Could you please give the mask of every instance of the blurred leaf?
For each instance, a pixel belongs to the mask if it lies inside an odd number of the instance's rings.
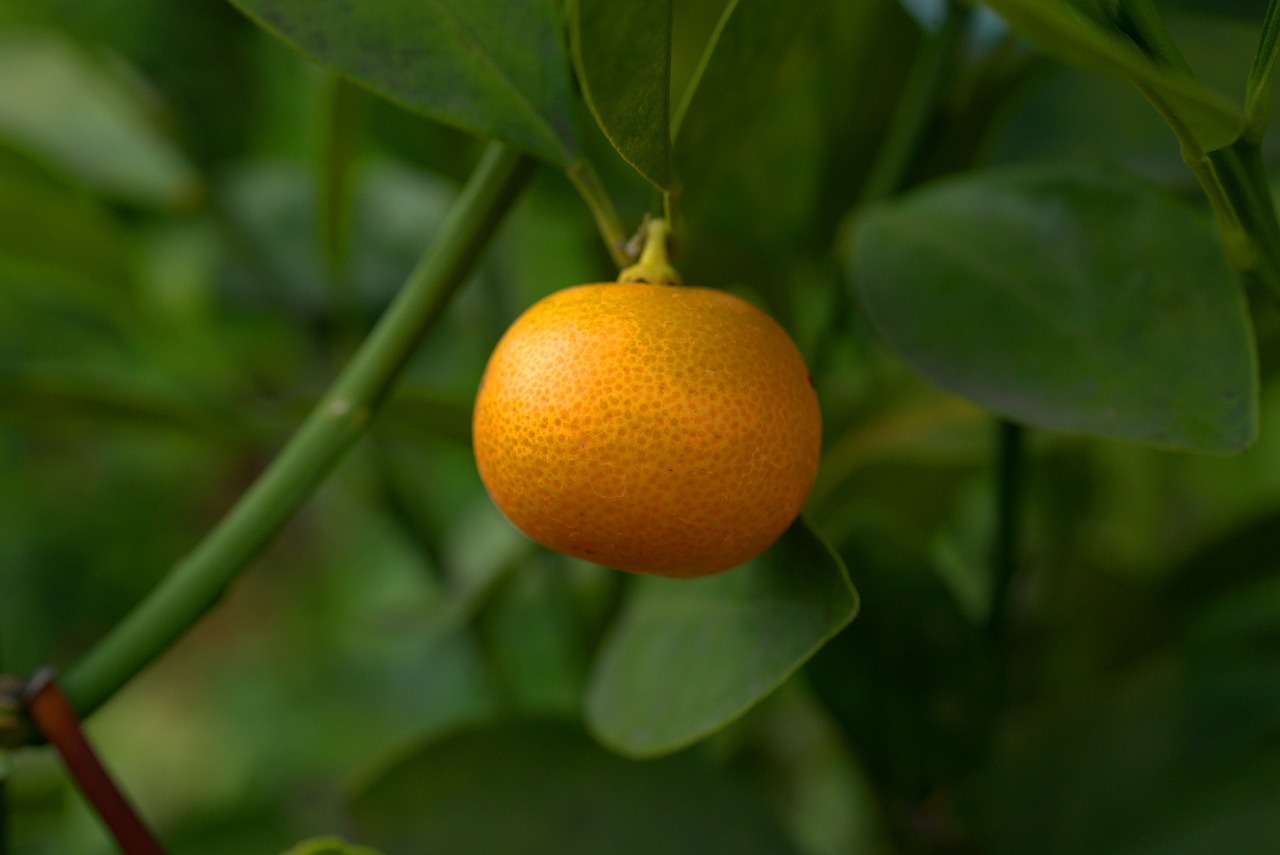
[[[549,715],[577,713],[588,663],[582,640],[584,633],[574,612],[573,593],[564,563],[559,557],[542,551],[515,572],[508,574],[488,597],[476,617],[475,628],[486,651],[490,671],[501,687],[509,704],[522,711]]]
[[[1268,855],[1280,849],[1280,823],[1276,822],[1275,797],[1280,788],[1280,734],[1275,715],[1280,683],[1274,661],[1243,670],[1235,663],[1217,659],[1201,674],[1177,662],[1160,659],[1122,677],[1120,682],[1092,696],[1025,716],[1009,728],[970,795],[979,820],[982,849],[996,855],[1075,855],[1086,851],[1122,855]]]
[[[571,12],[571,36],[574,59],[587,103],[605,134],[623,158],[660,190],[671,184],[671,140],[669,115],[672,0],[573,0]]]
[[[384,850],[399,855],[462,853],[469,855],[654,855],[794,855],[797,851],[737,784],[687,754],[641,764],[616,757],[593,743],[573,725],[549,722],[514,722],[463,732],[408,755],[361,790],[353,800],[353,813],[365,839]]]
[[[757,559],[730,572],[692,580],[672,580],[653,577],[638,578],[627,605],[609,633],[595,663],[588,691],[586,713],[590,729],[608,747],[632,756],[651,756],[677,750],[725,726],[779,686],[857,613],[858,599],[842,563],[802,520],[796,521],[777,543]]]
[[[174,385],[120,372],[69,365],[9,365],[0,361],[0,409],[6,418],[21,416],[35,419],[46,428],[51,421],[88,424],[99,430],[107,421],[135,425],[147,430],[168,429],[237,446],[253,446],[275,435],[265,424],[223,402],[215,401]]]
[[[1133,41],[1133,33],[1121,28],[1118,21],[1108,20],[1100,9],[1085,10],[1085,3],[1068,0],[986,0],[1013,28],[1033,38],[1047,50],[1065,60],[1094,70],[1121,75],[1131,80],[1143,93],[1172,122],[1174,118],[1205,152],[1227,146],[1237,138],[1243,126],[1243,117],[1238,109],[1222,96],[1204,86],[1183,71],[1161,64],[1145,52],[1143,43]]]
[[[112,66],[89,55],[56,34],[33,29],[17,29],[0,34],[0,134],[97,191],[134,204],[171,209],[190,207],[200,191],[198,176],[171,142],[160,134],[149,119],[150,108]]]
[[[473,396],[411,383],[400,383],[380,410],[380,427],[395,427],[406,432],[421,432],[447,440],[461,447],[470,448],[472,404]]]
[[[0,144],[0,262],[38,268],[95,303],[101,301],[133,309],[129,288],[132,273],[129,236],[120,223],[102,206],[84,194],[54,180],[25,158]]]
[[[370,0],[354,5],[342,0],[233,0],[234,4],[268,30],[292,44],[318,62],[360,82],[393,101],[436,119],[505,142],[562,166],[578,152],[567,60],[552,2],[545,0],[471,0],[465,4],[438,0]]]
[[[879,330],[905,359],[929,379],[1004,415],[1045,427],[1135,439],[1195,450],[1238,450],[1251,443],[1256,432],[1256,370],[1251,329],[1239,285],[1223,263],[1210,227],[1192,209],[1121,174],[1053,167],[991,172],[937,184],[869,211],[859,225],[853,268],[867,309]]]
[[[337,837],[324,837],[302,842],[287,851],[282,855],[380,855],[376,851],[367,847],[351,845]]]

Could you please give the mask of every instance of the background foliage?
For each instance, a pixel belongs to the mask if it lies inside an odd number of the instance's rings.
[[[983,9],[894,0],[679,0],[671,5],[620,0],[335,3],[286,0],[8,0],[0,23],[0,673],[72,667],[239,498],[330,383],[428,245],[489,137],[514,145],[543,163],[466,285],[414,357],[370,431],[317,494],[189,635],[89,720],[89,734],[174,853],[279,852],[326,854],[383,852],[1274,853],[1280,846],[1274,796],[1280,791],[1280,390],[1277,386],[1279,232],[1269,211],[1270,137],[1248,172],[1270,92],[1254,61],[1267,9],[1264,2],[991,2],[1033,45]],[[470,402],[487,354],[507,323],[543,293],[614,275],[622,239],[665,201],[682,229],[679,263],[687,282],[733,289],[764,305],[793,332],[812,367],[824,409],[826,453],[804,523],[752,567],[684,586],[629,579],[534,548],[491,508],[467,445]],[[112,848],[47,749],[0,754],[11,852],[88,855]],[[1200,150],[1245,204],[1235,225],[1205,200]]]

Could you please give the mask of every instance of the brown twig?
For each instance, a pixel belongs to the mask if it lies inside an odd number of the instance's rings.
[[[27,685],[24,701],[28,717],[60,755],[69,773],[110,831],[124,855],[166,855],[165,851],[113,781],[83,733],[79,717],[59,687],[53,672],[47,669],[36,674]]]

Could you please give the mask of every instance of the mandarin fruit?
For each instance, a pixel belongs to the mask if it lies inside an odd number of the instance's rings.
[[[570,287],[538,301],[511,325],[492,354],[478,391],[473,420],[474,449],[480,475],[496,505],[523,533],[555,550],[616,569],[676,577],[697,577],[741,565],[769,547],[799,514],[817,473],[821,431],[818,401],[805,364],[794,343],[773,319],[749,303],[722,290],[621,281]]]

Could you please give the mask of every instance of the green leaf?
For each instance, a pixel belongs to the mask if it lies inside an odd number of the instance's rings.
[[[104,194],[131,203],[158,208],[179,208],[191,205],[200,192],[199,178],[181,153],[150,123],[151,108],[115,67],[88,54],[56,34],[34,29],[14,29],[0,35],[0,134],[34,156]]]
[[[731,572],[693,580],[639,579],[626,608],[610,632],[595,664],[588,691],[586,714],[589,726],[601,743],[630,756],[651,756],[673,751],[706,736],[735,719],[785,681],[829,639],[850,622],[858,610],[858,599],[841,561],[801,519],[764,555]]]
[[[858,227],[853,270],[867,310],[880,332],[905,360],[932,381],[1006,416],[1044,427],[1141,440],[1185,449],[1227,451],[1243,449],[1256,436],[1256,369],[1252,333],[1240,286],[1225,266],[1210,226],[1193,208],[1117,172],[1051,167],[990,172],[937,184],[868,211]]]
[[[323,837],[302,842],[288,850],[284,855],[380,855],[375,850],[362,846],[353,846],[336,837]]]
[[[260,24],[318,62],[365,85],[393,101],[437,120],[508,143],[561,166],[572,159],[578,149],[568,63],[551,0],[363,0],[357,4],[339,0],[233,0],[234,4]]]
[[[1156,61],[1099,9],[1087,11],[1069,0],[987,0],[987,4],[1003,17],[1012,28],[1036,40],[1044,49],[1065,61],[1097,71],[1125,76],[1153,103],[1182,139],[1193,141],[1203,153],[1228,145],[1240,135],[1244,121],[1242,113],[1223,96],[1209,89],[1182,70]]]
[[[685,755],[640,764],[617,757],[592,742],[577,727],[562,723],[528,721],[499,724],[461,733],[413,753],[376,778],[354,798],[353,814],[371,843],[398,855],[461,853],[468,855],[653,855],[795,855],[796,850],[744,790],[697,758]]]
[[[624,160],[659,189],[665,189],[671,184],[670,81],[672,8],[670,0],[575,0],[572,5],[571,36],[574,61],[586,100],[599,125]]]

